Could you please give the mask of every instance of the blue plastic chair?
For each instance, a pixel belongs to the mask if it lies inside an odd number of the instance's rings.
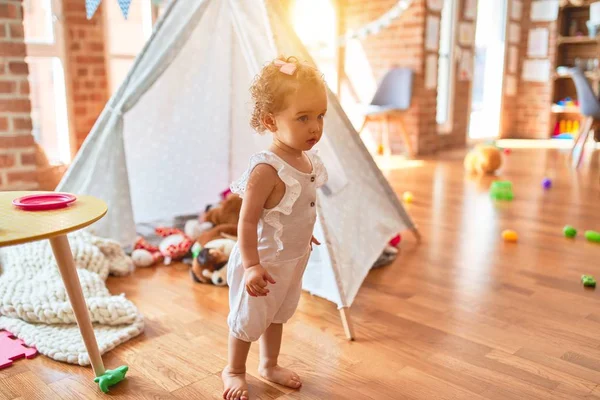
[[[596,96],[586,76],[580,67],[570,68],[570,75],[574,83],[576,89],[580,113],[585,118],[583,122],[578,136],[571,151],[572,165],[577,168],[580,164],[582,159],[585,146],[589,136],[590,132],[596,130],[595,140],[600,142],[600,101]]]
[[[381,81],[372,100],[366,110],[365,119],[362,126],[359,131],[360,134],[367,124],[373,121],[383,119],[384,125],[383,142],[386,142],[380,146],[380,155],[383,151],[383,146],[389,146],[389,123],[391,115],[396,117],[396,122],[402,134],[409,156],[413,155],[412,143],[404,125],[402,117],[404,112],[408,111],[411,105],[414,73],[412,69],[401,67],[389,70]]]

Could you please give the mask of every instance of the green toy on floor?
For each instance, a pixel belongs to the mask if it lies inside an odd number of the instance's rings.
[[[106,370],[104,374],[95,378],[94,382],[98,383],[100,388],[104,393],[108,393],[110,385],[111,387],[125,379],[126,372],[128,371],[128,366],[121,366],[113,370]]]

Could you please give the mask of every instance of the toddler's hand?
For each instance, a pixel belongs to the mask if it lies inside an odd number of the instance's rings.
[[[272,277],[262,265],[259,264],[254,266],[250,267],[245,270],[245,283],[246,289],[249,294],[254,297],[262,296],[266,296],[270,291],[266,288],[268,282],[275,284],[276,283]]]
[[[320,245],[321,243],[313,236],[312,235],[310,246],[312,251],[313,248],[313,244]]]

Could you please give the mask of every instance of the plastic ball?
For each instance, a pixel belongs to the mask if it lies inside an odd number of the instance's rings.
[[[548,178],[544,178],[542,182],[544,189],[549,189],[552,185],[552,181]]]
[[[401,240],[402,239],[400,233],[390,240],[389,245],[393,247],[397,247],[400,244]]]
[[[502,238],[506,241],[510,242],[514,242],[518,241],[518,235],[516,231],[512,230],[504,230],[502,233]]]
[[[585,232],[585,237],[588,241],[598,243],[600,243],[600,232],[589,230]]]
[[[411,203],[412,202],[414,198],[412,193],[408,191],[403,193],[403,198],[404,202],[409,203]]]
[[[563,232],[566,238],[574,238],[577,234],[577,230],[573,227],[568,225],[563,228]]]
[[[505,155],[509,155],[511,153],[511,149],[507,148],[505,148],[504,147],[503,152]]]

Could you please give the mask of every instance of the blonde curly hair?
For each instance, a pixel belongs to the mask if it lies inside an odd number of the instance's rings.
[[[296,91],[300,85],[309,84],[325,85],[323,75],[315,68],[305,63],[300,62],[297,57],[292,56],[288,57],[280,56],[274,60],[265,65],[261,71],[255,78],[250,88],[250,91],[254,106],[250,122],[251,127],[258,133],[264,133],[267,129],[263,122],[264,116],[270,113],[273,114],[287,108],[286,97]],[[281,65],[276,64],[277,60],[289,63],[294,64],[295,68],[294,72],[290,75],[281,71]]]

